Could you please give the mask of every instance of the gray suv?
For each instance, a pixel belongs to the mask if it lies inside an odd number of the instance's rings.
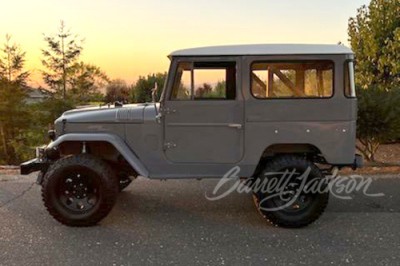
[[[355,154],[357,103],[354,85],[353,52],[343,45],[240,45],[199,48],[176,51],[169,56],[171,63],[168,76],[159,102],[123,105],[119,104],[67,111],[55,121],[55,130],[48,133],[51,141],[48,145],[37,149],[37,158],[21,165],[21,175],[40,170],[38,182],[42,187],[42,195],[45,205],[52,216],[61,223],[72,226],[88,226],[96,224],[107,215],[115,203],[118,194],[138,176],[154,179],[177,179],[220,178],[234,167],[240,167],[240,177],[250,184],[270,177],[270,173],[295,170],[301,173],[309,169],[307,178],[321,180],[334,168],[350,167],[355,168],[361,165],[362,158]],[[294,200],[290,206],[273,211],[267,211],[264,205],[272,207],[282,204],[270,199],[266,193],[254,192],[254,201],[259,211],[271,223],[285,227],[302,227],[315,221],[325,209],[328,201],[328,192],[308,193]]]

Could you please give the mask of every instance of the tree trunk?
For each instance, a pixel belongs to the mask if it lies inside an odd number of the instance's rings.
[[[8,157],[7,145],[6,140],[6,138],[2,124],[0,127],[0,133],[2,137],[2,141],[3,143],[5,156]]]
[[[356,148],[360,151],[367,161],[372,162],[376,162],[375,156],[377,151],[380,146],[380,143],[372,140],[363,140],[359,139],[359,143],[361,143],[361,145],[357,145],[356,143]]]

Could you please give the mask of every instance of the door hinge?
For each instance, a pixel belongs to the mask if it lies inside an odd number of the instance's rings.
[[[162,113],[160,111],[156,116],[155,118],[157,123],[159,123],[160,125],[162,117]]]
[[[175,148],[177,145],[176,144],[171,142],[166,142],[168,143],[164,143],[164,150],[171,149],[171,148]]]

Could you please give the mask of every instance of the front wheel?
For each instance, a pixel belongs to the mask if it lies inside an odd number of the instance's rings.
[[[109,213],[116,201],[119,189],[119,181],[114,172],[109,165],[100,159],[87,154],[82,154],[65,157],[59,160],[52,165],[47,172],[44,177],[42,188],[42,197],[45,205],[50,214],[58,221],[69,226],[91,226],[96,224],[104,218]]]
[[[284,227],[295,228],[304,227],[317,220],[324,211],[328,203],[329,195],[327,188],[327,181],[317,166],[304,158],[297,156],[288,156],[278,157],[269,161],[256,181],[266,187],[268,191],[260,189],[254,192],[253,198],[257,209],[268,221],[274,225]]]

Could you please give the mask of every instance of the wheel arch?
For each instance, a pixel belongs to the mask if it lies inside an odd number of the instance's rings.
[[[275,143],[277,144],[272,144],[266,147],[263,151],[260,157],[259,161],[253,174],[254,177],[260,172],[267,161],[276,156],[281,155],[297,155],[301,154],[305,156],[313,156],[315,160],[319,159],[319,162],[326,162],[323,154],[319,148],[312,144],[308,143]]]
[[[127,145],[119,136],[113,134],[101,133],[73,133],[67,134],[61,136],[47,146],[47,149],[51,149],[72,143],[106,143],[112,146],[126,161],[138,174],[145,177],[149,177],[149,171],[142,163],[138,157]]]

